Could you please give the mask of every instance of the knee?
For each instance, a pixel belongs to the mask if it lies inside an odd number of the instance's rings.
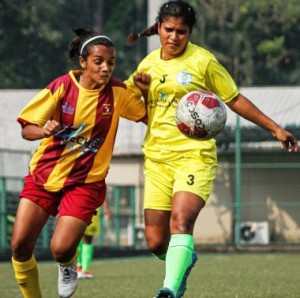
[[[59,263],[64,263],[69,261],[72,257],[72,254],[70,257],[70,252],[68,252],[68,248],[60,245],[61,246],[51,244],[51,252],[53,260],[54,260]]]
[[[69,252],[64,250],[64,249],[55,250],[51,249],[52,256],[55,261],[59,263],[65,263],[67,262],[73,257],[75,253],[73,253],[73,254]]]
[[[148,247],[152,254],[153,253],[155,255],[161,255],[166,253],[167,251],[167,247],[169,246],[166,246],[162,243],[150,243],[152,242],[148,243]]]
[[[28,241],[22,241],[18,239],[13,239],[11,242],[11,250],[13,258],[18,261],[23,262],[28,260],[32,257],[33,251],[33,247],[35,246],[31,245]]]
[[[155,237],[147,237],[146,235],[147,245],[149,250],[155,255],[161,255],[166,253],[168,248],[169,242],[169,238],[162,239]]]
[[[194,224],[195,226],[195,220],[192,218],[180,216],[176,216],[172,217],[170,225],[171,227],[171,233],[174,234],[193,234]]]
[[[65,258],[64,257],[65,255],[63,251],[51,248],[51,252],[53,260],[55,260],[57,262],[61,263],[65,262]]]
[[[59,245],[60,246],[51,244],[51,253],[53,258],[56,262],[63,263],[67,262],[75,255],[76,251],[76,248],[75,250],[70,247],[63,246]]]
[[[173,234],[193,234],[193,228],[194,226],[185,222],[177,222],[172,226],[171,230]]]

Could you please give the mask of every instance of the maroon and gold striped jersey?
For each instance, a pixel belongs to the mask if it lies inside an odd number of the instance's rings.
[[[17,120],[23,126],[27,124],[34,124],[42,128],[49,119],[57,120],[62,125],[62,130],[53,136],[43,139],[33,156],[30,163],[30,172],[33,176],[35,182],[49,191],[59,191],[65,186],[81,183],[90,183],[100,181],[106,177],[112,155],[115,138],[120,117],[135,121],[141,120],[146,114],[144,104],[140,97],[127,88],[123,83],[112,78],[107,85],[99,89],[93,90],[84,89],[77,81],[75,77],[80,71],[70,71],[69,73],[56,79],[34,97],[19,114]]]

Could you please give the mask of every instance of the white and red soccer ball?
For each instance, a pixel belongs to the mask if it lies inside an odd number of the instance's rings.
[[[208,140],[215,137],[220,132],[221,132],[225,125],[227,117],[227,113],[225,105],[219,97],[212,92],[208,91],[192,91],[185,95],[179,102],[176,110],[175,117],[176,124],[180,131],[187,136],[193,138],[200,140]]]

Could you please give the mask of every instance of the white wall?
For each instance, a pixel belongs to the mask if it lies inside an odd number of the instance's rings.
[[[144,179],[143,168],[143,159],[134,159],[126,160],[126,158],[121,159],[116,159],[112,161],[110,167],[109,172],[106,179],[107,184],[121,185],[125,186],[132,185],[138,186],[143,184]]]

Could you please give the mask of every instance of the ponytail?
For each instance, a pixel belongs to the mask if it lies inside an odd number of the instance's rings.
[[[156,23],[150,27],[139,33],[130,34],[128,37],[129,44],[133,44],[137,42],[140,37],[146,36],[150,36],[158,33],[158,24],[161,24],[165,20],[170,17],[174,17],[176,18],[181,17],[184,23],[190,28],[191,33],[196,22],[196,14],[194,9],[188,2],[180,0],[170,0],[164,3],[160,8],[156,19]]]
[[[76,35],[76,36],[71,42],[69,45],[69,58],[72,60],[78,60],[78,59],[80,55],[80,49],[82,44],[82,40],[93,34],[93,31],[82,28],[78,28],[76,29],[72,28],[72,30]]]
[[[155,23],[155,24],[147,28],[143,31],[139,33],[132,33],[129,35],[128,36],[128,43],[131,44],[131,45],[136,43],[141,37],[145,37],[145,36],[149,37],[153,35],[158,34],[158,23]]]

